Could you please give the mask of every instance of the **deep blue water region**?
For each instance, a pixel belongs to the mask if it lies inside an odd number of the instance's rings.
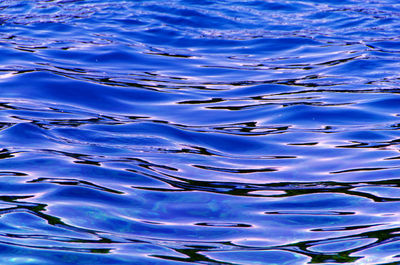
[[[0,5],[0,264],[62,265],[67,264],[159,264],[284,265],[317,264],[400,265],[400,6],[398,0],[219,0],[130,0],[1,0]]]

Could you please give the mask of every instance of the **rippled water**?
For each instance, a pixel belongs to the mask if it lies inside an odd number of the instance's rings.
[[[141,0],[132,1],[112,0],[2,0],[0,4],[0,212],[0,264],[336,264],[400,264],[400,133],[400,74],[400,4],[394,0],[339,1],[333,0],[276,1],[230,0],[213,1],[175,0],[163,1]]]

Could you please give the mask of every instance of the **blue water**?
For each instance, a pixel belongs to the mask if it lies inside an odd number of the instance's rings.
[[[2,0],[0,7],[0,264],[168,264],[276,265],[317,264],[400,264],[400,3],[396,0],[290,0],[284,1],[262,0],[172,0],[164,1],[142,0]]]

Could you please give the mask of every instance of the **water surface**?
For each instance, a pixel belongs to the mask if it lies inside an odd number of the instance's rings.
[[[3,0],[0,6],[0,264],[269,264],[400,264],[400,193],[399,114],[400,4],[393,0],[345,1],[326,0],[282,1],[231,0],[215,1],[172,0],[166,1],[80,0]]]

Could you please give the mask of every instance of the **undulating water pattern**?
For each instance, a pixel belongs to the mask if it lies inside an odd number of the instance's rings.
[[[400,3],[396,0],[282,0],[170,0],[166,1],[144,0],[1,0],[0,8],[0,264],[269,264],[400,264],[400,74]]]

